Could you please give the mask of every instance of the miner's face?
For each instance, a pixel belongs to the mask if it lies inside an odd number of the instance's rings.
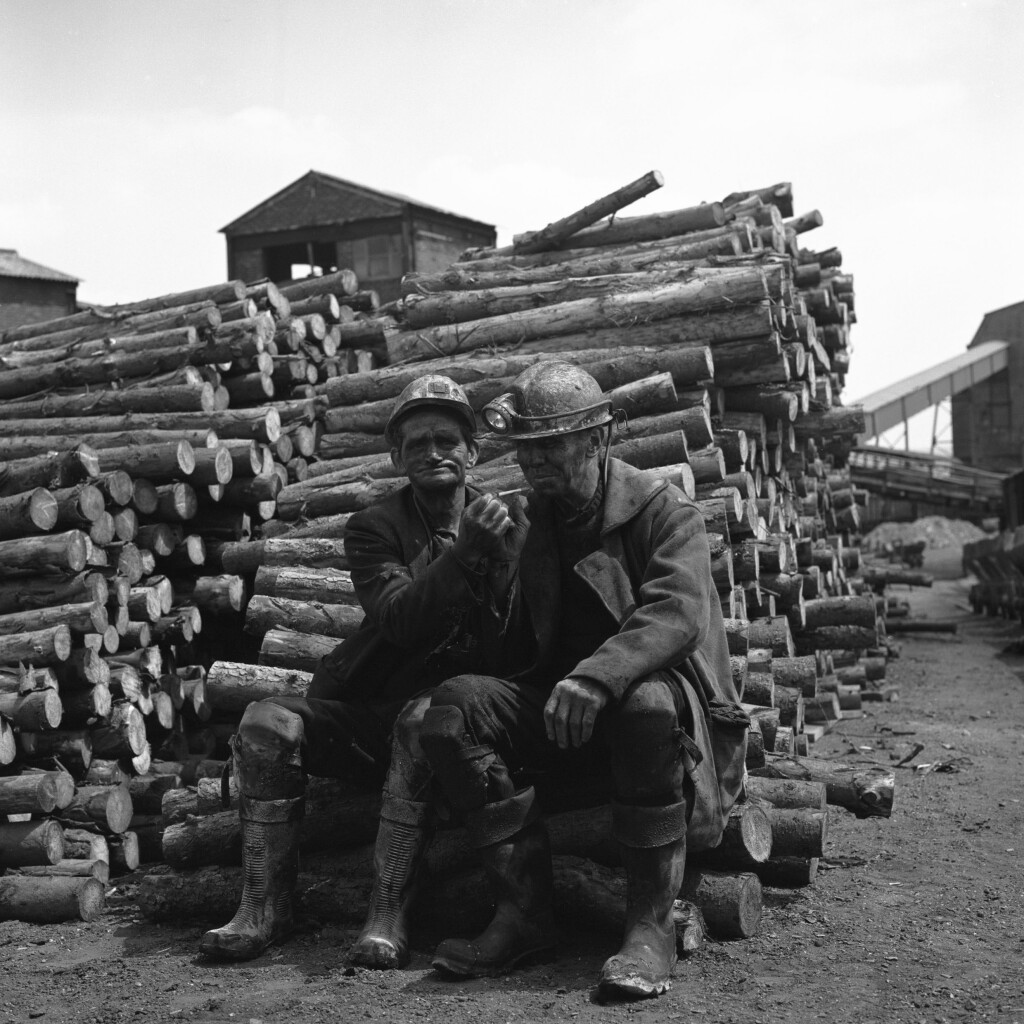
[[[398,425],[396,447],[391,450],[391,457],[396,468],[405,473],[414,489],[425,493],[448,490],[465,485],[466,471],[475,464],[478,453],[477,443],[468,436],[462,423],[455,415],[429,408],[410,412]]]
[[[572,504],[589,497],[588,488],[592,491],[592,461],[600,449],[600,433],[595,431],[578,431],[574,433],[517,442],[517,460],[531,488],[540,495]]]

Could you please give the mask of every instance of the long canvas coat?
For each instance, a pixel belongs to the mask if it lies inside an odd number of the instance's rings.
[[[683,758],[695,787],[695,802],[688,830],[688,843],[693,850],[717,846],[729,811],[741,790],[744,772],[747,721],[733,682],[720,603],[711,575],[710,554],[703,519],[698,509],[681,491],[663,480],[655,482],[628,465],[611,458],[604,505],[600,548],[574,567],[618,625],[618,629],[571,673],[597,681],[618,700],[632,683],[667,669],[681,678],[694,725],[691,737],[700,754]],[[534,493],[528,497],[531,526],[519,563],[522,611],[514,618],[533,635],[519,639],[534,661],[533,674],[556,656],[558,641],[560,573],[551,505]]]

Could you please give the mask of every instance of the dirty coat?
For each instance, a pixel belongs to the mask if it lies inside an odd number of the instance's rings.
[[[393,495],[349,518],[344,543],[356,595],[366,615],[358,630],[321,660],[309,688],[308,697],[377,705],[399,704],[458,671],[483,671],[492,665],[483,655],[495,647],[494,617],[483,600],[481,583],[470,576],[432,534],[408,484]],[[479,495],[477,491],[466,487],[466,504]],[[490,644],[482,642],[489,632]]]
[[[688,830],[688,843],[693,851],[718,845],[726,819],[743,786],[747,723],[733,681],[720,603],[711,575],[710,554],[702,514],[680,490],[663,480],[656,481],[619,460],[611,459],[603,509],[600,548],[577,563],[574,572],[589,586],[613,620],[608,638],[571,673],[597,682],[617,701],[634,682],[667,670],[682,682],[693,725],[684,763],[696,790]],[[559,680],[545,676],[545,665],[557,658],[560,572],[552,505],[536,494],[530,494],[528,514],[532,524],[519,562],[519,597],[510,616],[506,641],[507,658],[523,666],[522,675],[553,685]]]

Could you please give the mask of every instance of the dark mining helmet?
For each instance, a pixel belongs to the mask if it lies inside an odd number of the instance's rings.
[[[487,404],[482,411],[482,418],[490,431],[514,441],[528,440],[567,434],[607,425],[613,421],[612,404],[603,394],[596,380],[582,368],[563,362],[542,362],[530,367],[516,378],[509,391]]]
[[[385,428],[385,437],[391,445],[395,443],[397,425],[404,416],[422,407],[434,407],[451,412],[461,421],[471,435],[476,434],[477,426],[475,413],[462,387],[445,375],[429,374],[418,378],[407,385],[398,397]]]

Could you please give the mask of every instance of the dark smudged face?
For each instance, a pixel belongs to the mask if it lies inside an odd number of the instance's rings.
[[[397,468],[404,472],[415,490],[426,493],[447,490],[464,485],[467,469],[475,464],[478,451],[477,443],[467,440],[457,416],[433,408],[410,412],[398,425],[398,446],[392,450],[392,458]]]
[[[517,443],[517,459],[529,485],[539,494],[570,506],[580,505],[591,497],[593,484],[588,473],[590,438],[586,430],[569,434],[523,441]]]

